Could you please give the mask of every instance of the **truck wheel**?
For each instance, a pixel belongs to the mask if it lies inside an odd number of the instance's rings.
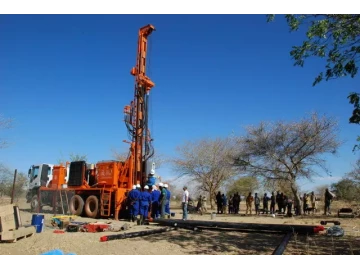
[[[71,214],[74,215],[80,216],[82,214],[84,207],[84,201],[81,196],[77,195],[75,195],[71,198],[70,203],[70,205],[69,206]]]
[[[99,210],[99,201],[97,197],[93,195],[91,195],[86,199],[85,208],[85,212],[87,216],[87,217],[91,218],[95,218],[98,216]]]
[[[39,212],[41,211],[41,207],[39,203],[38,197],[39,196],[35,195],[31,198],[30,204],[31,210],[31,212]]]

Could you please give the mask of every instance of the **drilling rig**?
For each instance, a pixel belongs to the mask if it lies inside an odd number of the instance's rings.
[[[149,97],[151,89],[155,86],[154,82],[146,75],[148,44],[149,35],[156,29],[150,24],[139,29],[137,49],[136,64],[129,73],[135,77],[134,99],[124,109],[124,120],[131,141],[123,141],[129,144],[129,154],[125,161],[110,160],[100,161],[95,164],[91,164],[81,161],[68,162],[59,165],[45,164],[31,166],[28,173],[31,185],[27,197],[33,211],[40,212],[43,205],[48,205],[54,208],[54,213],[59,206],[59,202],[65,201],[71,214],[80,216],[84,215],[91,218],[112,217],[116,220],[127,214],[127,195],[134,184],[139,184],[144,187],[151,158],[154,154],[151,135],[148,127],[149,119]]]

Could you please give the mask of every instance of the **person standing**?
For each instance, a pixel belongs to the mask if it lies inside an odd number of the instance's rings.
[[[141,188],[139,184],[138,183],[135,187],[136,189],[133,189],[129,196],[131,207],[131,215],[130,219],[133,223],[136,219],[136,216],[139,215],[140,200],[141,190],[140,190]],[[132,187],[134,188],[134,186]]]
[[[250,211],[250,215],[252,215],[252,204],[254,199],[251,193],[250,191],[246,199],[246,216],[248,213],[248,211]]]
[[[163,183],[159,183],[160,193],[159,201],[160,207],[161,218],[165,218],[166,213],[165,211],[166,203],[166,199],[167,193],[165,188],[164,187]]]
[[[317,207],[317,199],[314,193],[314,191],[312,191],[310,197],[311,206],[313,214],[315,214]]]
[[[281,213],[281,196],[280,191],[277,191],[276,198],[276,203],[278,207],[278,213]]]
[[[166,190],[167,194],[166,196],[166,200],[165,213],[170,216],[170,207],[171,193],[168,187],[168,184],[164,184],[164,186]]]
[[[160,217],[159,204],[160,192],[157,188],[156,185],[153,185],[152,188],[151,197],[152,201],[152,205],[151,216],[152,218],[156,219]]]
[[[233,198],[233,201],[234,213],[237,214],[239,213],[239,211],[240,197],[238,193],[239,192],[236,192]]]
[[[268,198],[267,193],[265,193],[263,199],[263,214],[265,214],[265,211],[267,215],[269,210],[268,207],[269,196]]]
[[[183,219],[184,221],[188,219],[188,212],[187,208],[189,199],[189,193],[187,189],[187,186],[184,186],[183,189],[182,203]]]
[[[146,220],[148,216],[148,212],[149,208],[151,205],[151,195],[149,191],[149,188],[146,184],[142,193],[141,191],[140,202],[140,225],[142,225],[145,220]]]
[[[331,212],[330,208],[332,200],[334,196],[333,195],[328,189],[328,187],[325,191],[325,200],[324,215],[331,214]]]
[[[227,198],[224,193],[223,195],[222,193],[222,210],[221,214],[226,214],[227,206]]]
[[[271,197],[270,201],[271,199],[270,206],[270,214],[275,214],[275,210],[276,198],[274,193],[273,191]]]
[[[254,197],[255,203],[255,214],[258,215],[260,214],[259,210],[260,204],[260,198],[259,198],[257,193],[255,193],[255,199]]]

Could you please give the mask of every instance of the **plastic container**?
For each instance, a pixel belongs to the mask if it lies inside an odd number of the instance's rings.
[[[47,252],[40,254],[41,255],[77,255],[74,253],[64,253],[62,250],[56,249],[55,250],[51,250]]]
[[[216,217],[216,213],[214,212],[212,213],[211,214],[211,220],[214,220]]]
[[[44,215],[34,214],[33,213],[32,218],[31,225],[35,226],[36,230],[36,233],[40,233],[43,232],[44,228]]]

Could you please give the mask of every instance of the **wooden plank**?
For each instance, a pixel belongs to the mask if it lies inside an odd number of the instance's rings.
[[[0,233],[1,237],[1,241],[16,241],[18,238],[25,237],[25,236],[35,234],[36,231],[34,226],[30,226],[28,227],[22,227],[17,230],[15,230],[3,232]]]
[[[16,229],[15,219],[14,214],[14,205],[12,204],[8,204],[10,205],[2,206],[0,208],[0,232],[7,231],[11,230]]]
[[[20,214],[19,207],[17,206],[15,206],[13,207],[14,211],[14,216],[16,229],[20,229],[18,228],[22,227],[21,215]]]

